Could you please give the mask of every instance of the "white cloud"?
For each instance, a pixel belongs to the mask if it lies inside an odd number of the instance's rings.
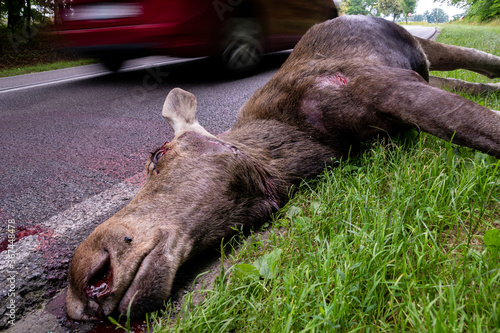
[[[426,10],[430,11],[435,8],[440,8],[444,10],[450,17],[450,19],[455,15],[464,13],[465,11],[464,9],[453,6],[449,6],[445,4],[443,4],[439,2],[435,2],[432,0],[417,0],[417,4],[416,9],[414,14],[423,14]]]

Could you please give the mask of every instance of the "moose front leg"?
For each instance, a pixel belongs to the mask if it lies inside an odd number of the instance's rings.
[[[361,78],[364,84],[355,90],[356,98],[376,112],[378,118],[391,123],[399,123],[412,126],[448,141],[452,139],[457,144],[474,148],[494,156],[500,159],[500,113],[486,108],[460,96],[434,87],[425,82],[417,73],[408,70],[379,68],[375,76],[375,71]]]

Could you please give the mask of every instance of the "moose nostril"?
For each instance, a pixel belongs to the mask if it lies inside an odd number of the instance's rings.
[[[112,272],[109,255],[106,251],[106,255],[105,257],[98,266],[91,274],[88,285],[85,289],[85,292],[88,298],[97,299],[103,297],[111,292]]]

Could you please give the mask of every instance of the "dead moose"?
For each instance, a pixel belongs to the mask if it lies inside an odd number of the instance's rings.
[[[360,143],[380,134],[392,135],[409,128],[414,128],[500,158],[500,113],[483,107],[457,95],[429,85],[429,70],[449,70],[464,68],[494,78],[500,76],[500,58],[477,50],[445,45],[413,37],[404,29],[383,19],[358,16],[343,16],[310,28],[282,67],[268,83],[254,94],[241,108],[235,126],[228,132],[217,137],[207,132],[197,121],[195,115],[197,103],[193,95],[180,89],[173,89],[167,96],[162,113],[176,133],[173,140],[154,151],[146,164],[148,178],[141,190],[129,204],[100,226],[77,248],[71,264],[66,302],[69,317],[79,320],[95,319],[116,312],[125,313],[130,302],[132,314],[136,316],[160,307],[169,296],[173,279],[180,265],[197,253],[217,244],[234,233],[234,226],[254,226],[267,220],[271,214],[287,202],[290,186],[322,172],[325,166],[355,150]],[[475,90],[499,90],[499,85],[474,85],[453,81],[451,85],[458,85]]]

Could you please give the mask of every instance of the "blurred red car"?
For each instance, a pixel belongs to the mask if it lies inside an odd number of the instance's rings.
[[[338,16],[337,8],[332,0],[107,0],[60,0],[59,6],[61,17],[61,24],[58,33],[66,38],[72,47],[84,55],[101,59],[110,70],[118,70],[124,60],[144,56],[161,54],[183,57],[218,56],[228,70],[236,72],[248,69],[257,65],[263,53],[293,48],[308,28],[314,24]]]

